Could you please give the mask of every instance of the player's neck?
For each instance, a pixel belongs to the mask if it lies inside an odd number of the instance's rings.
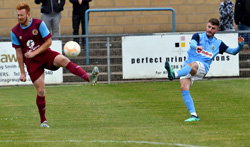
[[[31,23],[31,19],[29,17],[25,24],[21,24],[22,27],[26,27]]]
[[[206,33],[207,37],[207,38],[211,39],[215,36],[214,35],[208,36]]]

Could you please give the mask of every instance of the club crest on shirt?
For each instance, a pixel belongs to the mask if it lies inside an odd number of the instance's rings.
[[[216,49],[215,48],[215,46],[212,46],[212,50]]]
[[[36,29],[32,30],[32,34],[35,35],[39,34],[38,33],[38,31],[39,30]]]

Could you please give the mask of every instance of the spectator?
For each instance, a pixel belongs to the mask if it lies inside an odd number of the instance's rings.
[[[236,0],[235,7],[235,11],[234,18],[235,22],[238,26],[238,30],[241,31],[245,30],[246,31],[250,31],[250,0]],[[250,33],[239,33],[239,35],[243,37],[244,39],[245,37],[245,41],[247,45],[247,48],[249,48],[250,42]]]
[[[58,3],[58,0],[35,0],[35,3],[38,4],[42,3],[41,8],[41,18],[45,23],[48,29],[53,31],[52,32],[53,37],[55,36],[59,36],[60,33],[59,32],[61,16],[61,11],[62,11],[65,4],[65,0],[60,0],[60,3]]]
[[[69,1],[73,4],[72,21],[73,31],[73,35],[79,35],[79,26],[81,22],[82,31],[82,35],[85,35],[85,13],[89,8],[89,2],[93,1],[91,0],[71,0]],[[81,42],[82,46],[85,46],[85,38],[83,37]],[[79,38],[74,38],[74,42],[75,41],[79,43]]]
[[[234,13],[233,10],[234,4],[229,0],[220,0],[221,3],[220,4],[219,10],[220,18],[220,23],[219,30],[222,31],[235,31],[235,29],[233,23],[233,17]]]

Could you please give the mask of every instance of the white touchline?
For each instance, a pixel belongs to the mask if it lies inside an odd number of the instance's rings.
[[[172,143],[155,142],[147,141],[132,141],[134,140],[128,141],[123,141],[107,140],[95,140],[91,141],[77,140],[53,140],[55,141],[51,140],[26,140],[22,141],[6,140],[0,140],[0,143],[30,143],[28,142],[33,143],[38,142],[42,143],[45,142],[73,142],[77,143],[81,142],[94,143],[115,143],[132,144],[144,144],[161,145],[169,145],[173,146],[188,147],[208,147],[206,146],[189,145],[186,144]]]
[[[96,140],[94,141],[87,141],[90,142],[98,142],[103,143],[101,142],[106,143],[110,143],[108,142],[113,143],[126,143],[124,144],[129,143],[142,144],[146,144],[161,145],[171,145],[175,146],[188,147],[204,147],[206,146],[202,146],[188,145],[184,144],[168,143],[158,142],[142,141],[122,141],[106,140]]]
[[[71,87],[76,86],[82,86],[83,84],[82,85],[78,84],[80,85],[74,84],[69,84],[61,85],[63,84],[60,84],[56,85],[48,85],[45,87],[62,87],[73,86]],[[86,85],[88,85],[87,83]]]

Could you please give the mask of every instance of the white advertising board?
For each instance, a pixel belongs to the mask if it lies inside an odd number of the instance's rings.
[[[188,34],[158,34],[150,36],[130,36],[122,37],[122,51],[123,75],[123,79],[160,78],[167,78],[167,73],[164,67],[165,61],[168,60],[171,64],[174,70],[178,70],[181,69],[183,64],[187,57],[187,51],[190,46],[190,42],[193,34]],[[208,77],[217,76],[215,77],[228,76],[239,76],[239,60],[238,53],[236,56],[225,53],[223,55],[219,54],[215,57],[210,69],[206,76]],[[238,47],[238,33],[230,33],[228,34],[216,34],[216,38],[223,40],[224,43],[230,47]]]
[[[16,51],[15,50],[12,46],[12,43],[10,42],[0,42],[0,85],[27,85],[32,84],[32,82],[27,72],[26,66],[25,68],[27,81],[26,82],[22,82],[19,80],[20,76],[20,71],[16,55]],[[60,68],[56,71],[45,70],[45,83],[47,84],[51,84],[62,83],[63,81],[63,70],[64,69]],[[60,53],[62,53],[62,41],[60,40],[54,40],[56,41],[52,41],[51,49]]]

